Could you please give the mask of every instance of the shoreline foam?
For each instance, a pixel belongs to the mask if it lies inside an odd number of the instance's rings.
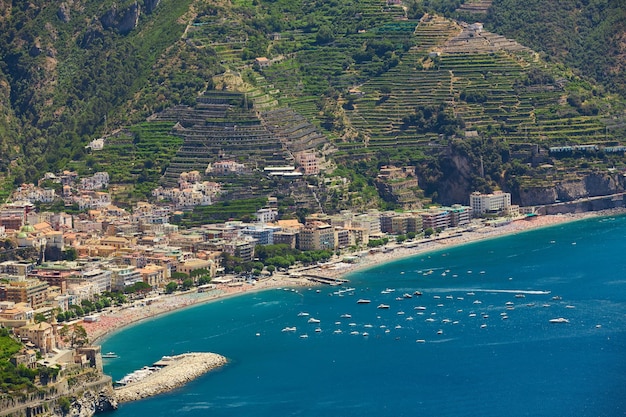
[[[337,278],[386,263],[455,246],[467,244],[483,240],[512,235],[528,231],[595,217],[626,214],[624,210],[614,209],[605,211],[538,216],[528,220],[517,220],[500,227],[488,227],[470,232],[456,233],[447,238],[444,234],[436,239],[419,241],[417,246],[409,248],[395,244],[387,246],[394,251],[372,253],[361,251],[358,263],[344,263],[339,260],[311,268],[305,268],[307,274]],[[124,328],[150,318],[177,311],[181,309],[238,295],[286,286],[307,286],[320,285],[303,278],[295,278],[280,274],[274,275],[253,285],[247,283],[237,287],[220,286],[218,289],[203,293],[192,292],[158,297],[149,305],[114,309],[109,313],[101,314],[100,321],[83,324],[92,343]]]

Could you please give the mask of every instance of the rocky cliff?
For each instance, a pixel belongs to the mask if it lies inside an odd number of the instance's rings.
[[[65,380],[55,384],[52,390],[41,391],[38,395],[12,401],[5,400],[0,403],[0,416],[23,417],[37,416],[42,417],[90,417],[98,413],[117,409],[117,404],[112,385],[111,377],[102,375],[94,380],[79,382],[70,387]],[[79,376],[77,380],[84,380],[83,376]]]
[[[572,201],[584,198],[609,195],[621,192],[625,190],[625,179],[620,173],[591,173],[574,179],[558,182],[554,184],[533,186],[522,186],[519,191],[521,206],[527,206],[542,205]]]
[[[72,397],[70,401],[69,411],[65,412],[65,410],[60,407],[58,403],[54,410],[54,416],[86,417],[90,417],[98,413],[109,411],[117,409],[117,402],[115,398],[110,378],[108,377],[108,382],[98,389],[87,389]]]

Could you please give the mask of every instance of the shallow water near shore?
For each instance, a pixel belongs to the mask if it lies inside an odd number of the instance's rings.
[[[110,416],[240,416],[244,415],[267,416],[286,415],[309,416],[531,416],[617,416],[626,414],[626,256],[626,216],[590,219],[456,247],[393,262],[348,276],[351,282],[343,287],[273,289],[222,300],[152,319],[116,333],[104,341],[102,350],[117,352],[119,359],[105,359],[105,370],[115,380],[166,355],[195,351],[213,351],[231,359],[226,367],[210,373],[171,393],[122,406]],[[568,323],[550,323],[554,318],[565,318]],[[370,304],[357,304],[358,299],[369,299]],[[308,323],[314,317],[320,323]],[[376,308],[382,303],[390,308]]]

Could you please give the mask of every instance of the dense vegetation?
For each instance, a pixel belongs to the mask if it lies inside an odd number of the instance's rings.
[[[35,388],[33,383],[36,372],[32,372],[22,365],[15,367],[9,360],[13,355],[17,353],[23,348],[22,344],[13,339],[5,328],[0,328],[0,393],[12,393]]]
[[[162,0],[155,9],[153,0],[141,0],[137,27],[128,24],[134,4],[110,0],[59,5],[39,0],[0,5],[0,169],[6,184],[35,179],[44,171],[72,168],[85,175],[105,169],[117,185],[111,190],[116,201],[130,202],[147,197],[173,160],[194,159],[180,134],[171,129],[179,119],[145,121],[147,116],[175,105],[194,105],[199,94],[213,90],[246,92],[243,108],[256,112],[285,107],[314,124],[333,144],[326,150],[330,168],[324,181],[300,185],[300,190],[279,181],[258,180],[259,176],[223,178],[224,189],[244,202],[228,201],[212,208],[199,208],[176,219],[182,226],[249,216],[260,205],[248,199],[277,192],[299,214],[315,208],[300,205],[314,196],[306,188],[317,190],[316,204],[330,211],[351,207],[367,208],[378,204],[374,180],[381,165],[415,165],[424,201],[462,202],[470,189],[487,190],[503,188],[516,193],[523,183],[559,181],[578,172],[626,167],[623,153],[600,153],[541,159],[555,166],[549,173],[534,163],[532,145],[538,143],[545,153],[550,146],[593,143],[602,146],[624,145],[624,102],[610,93],[623,91],[623,58],[619,43],[624,30],[624,10],[616,4],[593,0],[579,4],[568,0],[546,9],[544,2],[494,1],[485,24],[540,50],[542,55],[495,35],[483,35],[496,50],[459,24],[433,15],[434,11],[457,17],[461,0],[404,1],[402,8],[379,0],[314,1],[298,0],[211,2]],[[104,134],[106,139],[105,150],[90,152],[84,147],[89,141]],[[582,78],[559,61],[584,69],[594,69]],[[267,57],[272,65],[261,69],[253,66],[255,57]],[[195,162],[217,157],[213,148]],[[233,121],[212,119],[213,125]],[[194,114],[189,124],[200,122]],[[318,141],[315,150],[325,147]]]
[[[538,0],[523,1],[515,0],[494,0],[487,21],[488,25],[496,31],[516,39],[534,49],[543,52],[546,59],[564,62],[578,70],[580,74],[591,77],[613,91],[626,95],[626,68],[624,42],[626,34],[626,9],[622,1],[591,0],[583,1],[568,0],[548,3]]]

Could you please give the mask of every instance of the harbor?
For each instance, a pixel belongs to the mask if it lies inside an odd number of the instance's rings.
[[[215,353],[203,352],[195,352],[172,356],[165,356],[151,366],[146,366],[125,376],[116,382],[115,396],[119,403],[134,401],[167,392],[179,387],[193,380],[214,369],[224,366],[229,361],[223,356]]]

